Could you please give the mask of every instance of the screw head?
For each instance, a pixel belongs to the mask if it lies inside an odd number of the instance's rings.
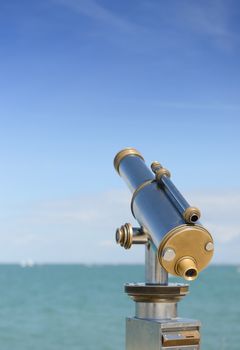
[[[165,261],[171,261],[175,258],[176,254],[174,250],[175,249],[170,248],[166,248],[163,253],[163,256],[162,256]]]
[[[205,247],[206,250],[210,252],[211,251],[214,249],[214,243],[212,242],[208,242]]]

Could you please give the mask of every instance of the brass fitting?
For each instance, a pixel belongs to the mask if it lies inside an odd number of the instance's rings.
[[[119,173],[119,167],[122,160],[127,156],[132,155],[140,157],[144,162],[144,159],[140,153],[139,151],[138,151],[134,148],[129,147],[127,148],[126,148],[117,153],[114,159],[114,166],[117,172]]]
[[[165,168],[161,167],[163,168],[160,168],[160,169],[156,171],[156,180],[159,184],[163,175],[164,177],[164,175],[168,177],[171,177],[171,174],[169,170]]]
[[[153,163],[152,161],[151,168],[154,173],[155,173],[156,177],[156,180],[159,184],[163,175],[164,175],[168,177],[171,177],[171,174],[169,170],[163,167],[162,166],[158,161],[154,161]]]
[[[116,242],[126,249],[127,249],[131,248],[132,244],[145,244],[147,243],[149,238],[146,232],[145,232],[141,229],[135,228],[134,229],[130,223],[126,223],[116,230]]]
[[[176,264],[176,268],[175,266],[176,272],[177,274],[187,280],[193,280],[197,278],[198,274],[198,270],[196,264],[196,262],[190,257],[182,257]]]
[[[156,174],[157,171],[161,168],[162,168],[162,166],[158,161],[154,161],[153,163],[152,161],[151,167],[152,171]]]
[[[158,255],[159,261],[163,268],[169,273],[176,276],[180,276],[187,280],[193,280],[197,277],[199,272],[203,270],[209,263],[213,255],[214,249],[213,240],[209,232],[201,226],[196,224],[194,225],[184,224],[186,225],[181,225],[171,230],[163,239],[158,248]]]
[[[183,217],[186,223],[195,223],[198,219],[199,221],[199,219],[201,215],[201,213],[199,209],[195,207],[188,207],[183,213]]]

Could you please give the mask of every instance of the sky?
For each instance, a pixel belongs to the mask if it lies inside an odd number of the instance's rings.
[[[154,160],[158,160],[171,171],[173,182],[191,204],[200,208],[202,213],[201,222],[211,231],[216,243],[215,263],[240,263],[240,164],[239,160],[240,146],[240,5],[238,1],[226,0],[207,1],[179,0],[166,1],[158,0],[119,1],[93,0],[61,0],[23,1],[9,0],[0,2],[0,157],[1,161],[0,184],[0,262],[21,262],[29,259],[41,263],[144,263],[144,247],[134,247],[126,251],[116,245],[114,240],[116,228],[127,222],[137,225],[130,213],[130,193],[113,167],[113,158],[120,149],[130,146],[137,148],[143,155],[148,165]]]

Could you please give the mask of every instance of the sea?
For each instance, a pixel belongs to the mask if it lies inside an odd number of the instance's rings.
[[[127,282],[139,282],[144,281],[144,267],[140,265],[37,265],[30,267],[24,267],[16,265],[0,265],[0,350],[125,350],[125,318],[134,315],[134,303],[124,292],[123,284]],[[201,350],[240,350],[240,266],[211,266],[200,274],[198,279],[190,283],[190,293],[179,304],[179,316],[201,320]],[[173,278],[169,278],[171,282],[182,282],[184,281]]]

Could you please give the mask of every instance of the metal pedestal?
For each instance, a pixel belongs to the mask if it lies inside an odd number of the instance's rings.
[[[155,258],[154,252],[151,246],[147,244],[146,249],[146,283],[131,283],[125,285],[125,292],[135,301],[135,317],[126,319],[126,350],[200,350],[200,322],[196,320],[185,319],[177,317],[177,304],[188,292],[188,285],[184,284],[172,284],[168,283],[168,277],[166,273]]]
[[[126,318],[126,350],[158,350],[162,349],[169,350],[199,350],[200,348],[199,344],[200,338],[199,330],[200,326],[199,321],[179,318],[169,319],[152,320],[133,318]]]

